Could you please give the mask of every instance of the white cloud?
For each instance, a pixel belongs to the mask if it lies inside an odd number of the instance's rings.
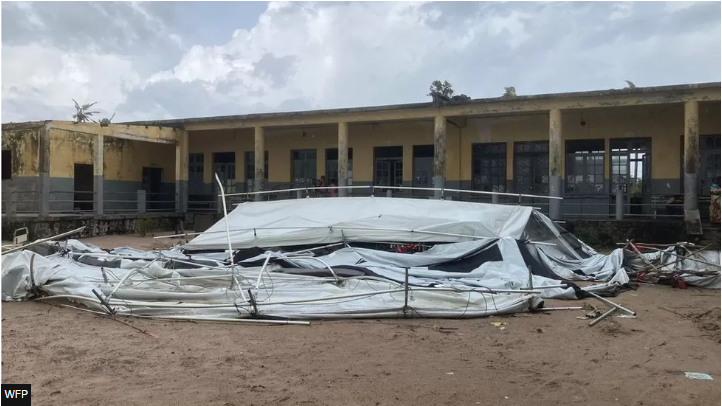
[[[618,3],[613,6],[611,14],[609,15],[609,19],[613,21],[616,20],[620,20],[628,18],[632,15],[633,4],[628,2]]]
[[[107,112],[111,112],[121,104],[125,102],[128,91],[140,83],[140,79],[129,60],[125,58],[110,54],[101,55],[90,53],[65,53],[56,48],[37,43],[21,46],[2,46],[2,94],[4,107],[9,104],[27,99],[31,95],[35,95],[38,103],[42,103],[47,110],[57,112],[60,118],[70,119],[73,111],[71,99],[76,99],[80,103],[98,101],[100,106]]]
[[[69,117],[72,97],[81,102],[98,100],[100,107],[110,112],[118,108],[118,121],[216,114],[220,115],[307,108],[329,108],[425,101],[428,85],[433,79],[450,80],[458,92],[475,97],[500,96],[504,86],[514,85],[520,94],[622,87],[624,78],[632,80],[639,86],[720,80],[720,3],[553,3],[486,3],[366,2],[328,3],[271,2],[251,28],[228,27],[224,38],[202,44],[159,3],[125,3],[111,7],[104,3],[91,3],[99,10],[83,28],[83,37],[48,16],[47,10],[25,6],[15,7],[25,14],[11,27],[22,34],[7,39],[3,30],[3,121]],[[217,21],[191,18],[198,30]],[[75,48],[67,49],[65,36],[73,36]],[[3,3],[3,26],[7,6]],[[104,28],[114,28],[112,36]]]

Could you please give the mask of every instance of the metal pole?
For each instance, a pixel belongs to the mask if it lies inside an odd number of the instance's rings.
[[[405,295],[403,311],[406,318],[407,317],[408,299],[409,287],[408,283],[409,273],[409,269],[407,266],[405,269],[405,280],[404,284],[405,288]]]
[[[623,220],[624,216],[624,195],[621,184],[617,186],[615,201],[615,220],[619,221]]]

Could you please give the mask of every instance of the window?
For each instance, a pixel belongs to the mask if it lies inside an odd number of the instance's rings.
[[[245,165],[245,192],[251,192],[255,190],[255,151],[247,151],[244,153]],[[268,178],[268,166],[269,162],[268,155],[268,151],[264,151],[264,178],[267,182]]]
[[[566,142],[566,160],[565,165],[566,193],[583,195],[592,194],[600,194],[604,193],[604,165],[605,143],[603,139],[599,140],[575,140]]]
[[[308,149],[304,150],[291,150],[291,178],[293,187],[315,187],[317,178],[316,171],[316,149]]]
[[[651,138],[639,138],[635,139],[610,139],[611,157],[611,188],[610,193],[614,194],[619,185],[626,193],[633,196],[641,194],[649,193],[651,185]]]
[[[189,173],[193,174],[195,173],[199,173],[202,175],[204,171],[204,153],[190,153],[189,156]]]
[[[537,142],[514,142],[514,176],[516,192],[524,194],[547,195],[549,190],[549,141],[541,141]]]
[[[495,192],[506,192],[506,163],[507,165],[506,153],[507,143],[482,143],[482,144],[472,144],[472,190]]]
[[[2,180],[8,180],[12,178],[12,154],[10,150],[2,150]]]
[[[331,149],[326,149],[326,169],[325,171],[328,185],[334,184],[338,186],[338,150],[336,147]],[[353,178],[353,149],[348,147],[347,185],[350,186],[349,180]]]

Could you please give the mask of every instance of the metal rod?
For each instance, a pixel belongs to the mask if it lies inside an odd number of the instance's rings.
[[[618,310],[616,307],[612,307],[612,308],[608,310],[597,318],[590,322],[589,325],[590,327],[595,325],[596,324],[600,321],[613,313]]]
[[[14,252],[36,245],[49,241],[68,236],[78,233],[84,230],[87,226],[82,226],[82,227],[63,233],[50,237],[34,241],[34,242],[18,247],[2,252],[1,256]]]
[[[620,305],[589,291],[584,291],[588,294],[607,304],[632,315],[636,317],[637,313],[626,308]]]
[[[409,276],[409,269],[407,266],[405,269],[405,277],[404,286],[405,294],[403,311],[405,316],[409,316],[407,314],[408,302],[409,286],[408,282]]]
[[[229,251],[228,251],[231,269],[232,279],[231,283],[237,285],[242,298],[245,302],[247,299],[239,282],[236,276],[235,271],[235,265],[233,255],[232,243],[231,242],[229,226],[228,215],[226,204],[225,194],[223,185],[217,173],[215,173],[215,178],[218,184],[221,195],[222,204],[224,216],[226,231],[228,246]]]

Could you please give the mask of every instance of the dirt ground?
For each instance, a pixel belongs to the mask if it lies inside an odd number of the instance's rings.
[[[33,404],[112,405],[156,404],[161,405],[483,405],[711,405],[720,403],[720,292],[644,285],[636,291],[623,293],[615,300],[639,312],[636,319],[612,317],[590,328],[581,311],[563,311],[463,320],[403,320],[319,321],[307,326],[267,326],[221,323],[199,323],[122,319],[159,337],[152,337],[111,319],[36,302],[2,303],[2,383],[32,383]],[[134,246],[146,249],[147,238],[123,236],[88,240],[100,246]],[[685,371],[710,374],[715,381],[686,379]],[[549,301],[548,306],[580,306],[585,301]],[[499,321],[507,324],[499,327],[491,324]]]

